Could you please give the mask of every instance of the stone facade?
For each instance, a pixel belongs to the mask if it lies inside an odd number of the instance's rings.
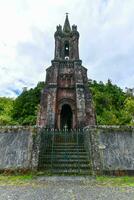
[[[77,30],[77,26],[73,25],[71,29],[67,14],[63,29],[61,25],[57,26],[57,29],[54,36],[55,38],[55,53],[54,60],[52,60],[52,64],[46,71],[46,86],[42,92],[40,111],[38,118],[38,125],[50,128],[62,129],[66,125],[68,129],[80,128],[84,127],[88,125],[95,125],[95,116],[93,107],[91,94],[88,87],[87,69],[82,66],[82,62],[79,58],[79,33]]]

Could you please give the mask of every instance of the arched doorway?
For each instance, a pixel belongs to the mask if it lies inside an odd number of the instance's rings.
[[[60,122],[61,128],[62,130],[65,126],[66,124],[67,128],[68,129],[72,129],[72,125],[73,115],[71,107],[67,104],[64,104],[62,107],[60,115]]]

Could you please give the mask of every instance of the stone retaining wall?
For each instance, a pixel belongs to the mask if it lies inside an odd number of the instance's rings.
[[[94,127],[86,127],[85,132],[85,144],[87,149],[91,149],[87,152],[91,155],[91,159],[93,164],[93,170],[98,173],[111,174],[117,174],[123,172],[126,174],[134,174],[134,127],[118,126],[96,126]]]
[[[124,172],[128,174],[134,174],[134,127],[128,127],[124,126],[120,127],[116,126],[93,126],[91,127],[87,127],[84,129],[85,141],[85,146],[88,153],[90,162],[93,170],[95,174],[116,174],[120,172]],[[0,171],[5,170],[13,170],[22,169],[37,170],[39,165],[39,155],[40,149],[45,148],[46,141],[42,138],[42,131],[45,131],[38,127],[0,127]]]
[[[1,171],[7,169],[13,170],[20,169],[27,169],[36,168],[38,164],[37,165],[38,155],[38,150],[37,135],[38,129],[30,127],[0,127],[0,169]]]

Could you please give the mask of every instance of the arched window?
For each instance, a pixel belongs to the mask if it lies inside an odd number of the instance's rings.
[[[69,43],[70,42],[66,41],[64,47],[64,51],[65,59],[69,59]]]

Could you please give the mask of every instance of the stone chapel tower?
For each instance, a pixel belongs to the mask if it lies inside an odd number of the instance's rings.
[[[61,25],[57,26],[57,29],[54,36],[55,38],[55,52],[54,59],[51,66],[47,68],[46,73],[46,86],[42,92],[41,102],[40,107],[40,112],[38,118],[38,125],[50,128],[62,129],[67,125],[68,129],[81,128],[88,125],[95,125],[95,117],[94,110],[92,104],[92,98],[87,83],[88,83],[87,74],[87,69],[82,66],[82,62],[79,57],[79,33],[77,30],[77,26],[73,25],[71,29],[69,21],[68,15],[67,13],[63,29]]]

